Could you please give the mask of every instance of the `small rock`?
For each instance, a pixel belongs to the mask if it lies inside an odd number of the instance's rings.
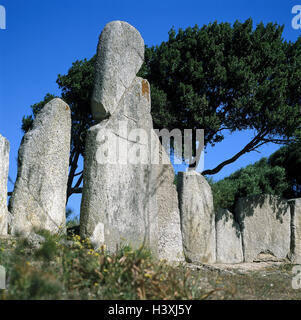
[[[29,245],[31,247],[35,249],[39,249],[41,246],[46,240],[44,237],[35,233],[31,233],[26,237],[26,241]]]

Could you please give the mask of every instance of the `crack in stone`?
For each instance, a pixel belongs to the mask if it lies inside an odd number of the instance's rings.
[[[116,136],[129,142],[131,142],[135,144],[138,144],[143,146],[147,146],[147,144],[143,144],[137,141],[129,140],[128,138],[120,136],[120,135],[114,132],[113,132]]]
[[[122,114],[122,115],[130,120],[135,121],[133,122],[138,123],[138,120],[135,119],[125,114]]]

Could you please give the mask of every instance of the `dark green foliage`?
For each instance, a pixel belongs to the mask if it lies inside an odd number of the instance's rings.
[[[213,23],[201,28],[197,26],[185,30],[179,29],[178,33],[172,29],[169,33],[169,40],[156,47],[146,49],[146,60],[140,75],[147,78],[152,85],[152,111],[155,128],[170,128],[190,129],[205,128],[205,146],[209,144],[213,145],[223,140],[225,132],[233,132],[248,129],[254,130],[254,139],[232,158],[225,161],[212,170],[206,170],[203,174],[214,174],[218,172],[226,165],[237,160],[240,156],[257,148],[265,143],[271,142],[282,143],[294,138],[301,119],[301,105],[300,101],[301,93],[300,79],[301,59],[301,38],[295,43],[286,43],[282,37],[283,27],[270,23],[265,26],[261,23],[254,30],[251,18],[244,23],[236,22],[232,26],[228,23]]]
[[[299,142],[288,146],[282,147],[269,158],[269,163],[272,167],[279,166],[284,168],[287,182],[288,182],[288,188],[284,191],[283,196],[287,198],[296,198],[301,197],[301,140]]]
[[[74,62],[69,70],[67,75],[58,75],[57,83],[62,91],[62,99],[70,106],[72,113],[72,143],[71,154],[75,153],[79,150],[81,154],[83,154],[85,137],[86,131],[90,126],[94,124],[90,108],[90,103],[92,95],[94,80],[94,73],[95,57],[91,58],[88,62],[85,58],[83,61],[78,61]]]
[[[42,243],[40,247],[36,250],[35,254],[37,258],[40,258],[47,262],[47,263],[54,259],[55,257],[58,253],[58,247],[56,241],[56,240],[49,232],[45,230],[46,231],[40,232],[38,233],[45,238],[45,242]]]
[[[176,185],[177,187],[178,181],[178,174],[175,174],[174,181],[174,185]]]
[[[288,183],[285,176],[285,169],[278,166],[270,166],[267,159],[264,158],[252,165],[250,165],[235,172],[228,177],[215,183],[211,183],[214,199],[215,208],[226,208],[233,212],[236,201],[240,198],[254,195],[267,194],[283,196],[284,191],[288,188]]]
[[[31,106],[32,111],[32,115],[28,116],[23,116],[22,123],[22,129],[25,133],[30,130],[32,129],[33,121],[36,116],[41,109],[49,102],[53,99],[57,97],[53,95],[48,93],[44,98],[44,100],[38,103]]]
[[[226,208],[233,212],[235,203],[238,198],[254,195],[265,194],[279,195],[281,197],[289,199],[301,197],[301,143],[297,142],[288,146],[284,146],[270,156],[268,159],[264,158],[252,165],[250,165],[235,172],[222,180],[214,183],[212,179],[208,179],[213,191],[215,207]]]

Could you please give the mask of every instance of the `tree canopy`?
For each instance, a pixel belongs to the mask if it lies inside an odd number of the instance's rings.
[[[261,23],[254,28],[252,20],[248,19],[245,23],[236,22],[232,25],[228,23],[212,23],[199,28],[197,25],[177,32],[172,28],[169,33],[169,39],[158,46],[146,47],[145,60],[139,75],[149,80],[151,85],[152,113],[155,129],[205,129],[205,145],[215,145],[223,140],[226,132],[253,130],[254,138],[246,143],[245,147],[228,159],[221,159],[221,164],[202,173],[208,175],[217,173],[226,165],[233,162],[245,153],[250,152],[269,142],[281,144],[294,142],[300,129],[301,109],[301,36],[295,43],[284,41],[282,37],[283,27],[272,23],[265,25]],[[90,102],[93,88],[95,56],[91,60],[75,61],[66,75],[59,75],[57,82],[62,91],[62,98],[70,105],[72,112],[72,145],[70,157],[70,171],[68,185],[68,196],[75,192],[80,192],[79,186],[82,180],[82,173],[76,171],[79,156],[83,155],[86,130],[93,124],[90,108]],[[48,94],[42,102],[32,106],[33,115],[23,118],[23,131],[29,130],[36,113],[52,96]]]
[[[141,75],[150,81],[152,92],[152,110],[155,126],[161,128],[195,129],[200,128],[205,129],[205,146],[209,144],[213,145],[223,140],[225,132],[233,132],[249,129],[254,131],[254,138],[241,150],[230,159],[224,159],[215,169],[207,170],[202,174],[214,174],[218,172],[226,165],[238,159],[241,155],[254,150],[265,143],[272,142],[282,144],[294,140],[296,129],[300,128],[301,110],[301,37],[294,43],[288,43],[282,39],[283,26],[270,23],[265,26],[261,23],[254,30],[251,18],[244,23],[236,22],[232,26],[228,23],[212,23],[201,28],[197,26],[184,30],[180,29],[177,34],[173,28],[169,33],[168,41],[147,50],[145,62]]]

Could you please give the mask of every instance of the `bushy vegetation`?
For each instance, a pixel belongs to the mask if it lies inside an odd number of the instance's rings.
[[[285,169],[277,166],[272,168],[268,163],[268,159],[264,158],[259,161],[235,172],[228,177],[215,183],[211,183],[213,194],[215,208],[226,208],[233,212],[236,201],[240,198],[243,197],[262,194],[282,195],[283,191],[288,188],[288,184],[285,178]]]
[[[301,136],[298,142],[281,148],[269,157],[268,162],[270,166],[274,167],[278,166],[284,168],[285,172],[285,178],[289,187],[283,192],[283,197],[288,198],[296,198],[301,197]]]
[[[134,300],[145,299],[166,300],[175,299],[179,300],[210,299],[300,299],[300,291],[291,289],[292,265],[284,265],[270,270],[268,275],[266,271],[258,272],[251,271],[245,274],[221,272],[199,267],[195,268],[189,268],[183,264],[179,265],[168,265],[163,261],[155,261],[146,249],[133,250],[129,247],[121,248],[116,254],[110,255],[104,247],[97,251],[93,250],[89,240],[81,240],[78,235],[67,241],[64,236],[51,235],[47,232],[39,232],[46,240],[39,246],[33,246],[32,242],[20,239],[0,240],[0,264],[6,268],[7,274],[7,290],[0,290],[0,300],[51,300],[76,299],[123,300],[127,299]]]
[[[301,179],[300,175],[301,169],[301,144],[297,143],[289,146],[282,147],[268,158],[263,158],[257,162],[235,172],[222,180],[215,182],[211,179],[209,179],[213,192],[215,208],[226,208],[233,212],[236,201],[240,198],[253,195],[266,194],[277,195],[284,198],[296,198],[301,196]]]
[[[133,250],[129,247],[123,247],[115,254],[109,254],[104,247],[96,251],[92,247],[89,240],[82,240],[77,234],[67,241],[65,237],[50,234],[44,231],[40,234],[46,239],[41,245],[36,247],[26,240],[18,239],[6,246],[4,242],[0,243],[0,264],[6,268],[7,272],[8,286],[6,291],[0,291],[0,298],[5,299],[133,299],[198,299],[209,296],[202,288],[202,284],[197,277],[192,276],[190,271],[182,265],[176,266],[167,265],[164,261],[155,261],[146,249]]]

